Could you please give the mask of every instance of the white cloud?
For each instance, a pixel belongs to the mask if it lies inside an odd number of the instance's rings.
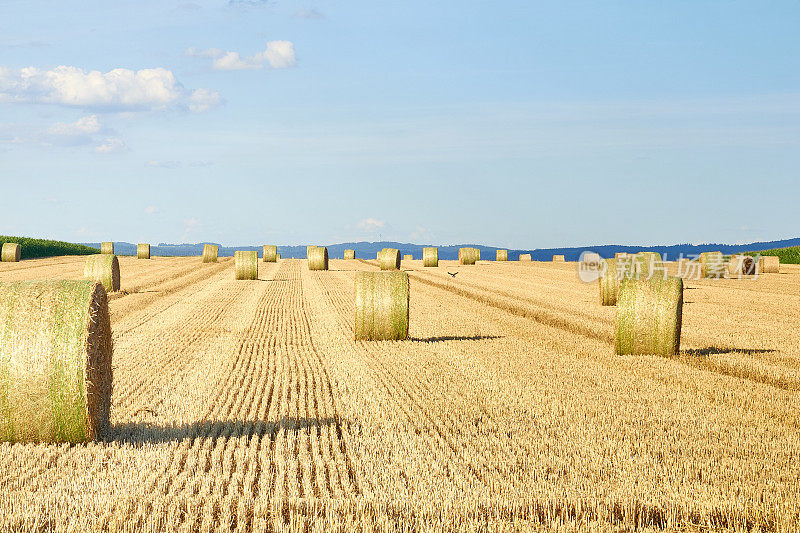
[[[94,151],[97,153],[102,153],[104,154],[117,152],[126,150],[128,148],[125,144],[121,139],[117,138],[107,138],[103,143],[95,147]]]
[[[144,209],[146,214],[153,214],[158,212],[159,211],[158,207],[154,206],[149,206]]]
[[[46,132],[52,135],[62,135],[66,136],[83,135],[89,135],[94,134],[100,131],[101,127],[100,123],[96,115],[91,115],[79,119],[70,123],[58,122],[52,125]]]
[[[296,58],[293,42],[282,40],[268,41],[266,50],[244,58],[237,52],[227,51],[217,48],[202,50],[192,47],[186,50],[185,55],[193,57],[212,59],[212,68],[216,70],[252,70],[263,69],[267,64],[274,69],[287,68],[296,65]]]
[[[301,9],[296,11],[293,15],[294,18],[308,19],[313,20],[317,20],[324,19],[325,15],[319,11],[315,9]]]
[[[357,223],[356,227],[364,231],[375,231],[381,229],[385,227],[385,221],[381,220],[377,220],[372,218],[365,218]]]
[[[59,66],[51,70],[43,70],[33,67],[14,69],[0,66],[0,102],[41,103],[114,111],[137,110],[158,110],[186,105],[193,110],[195,96],[199,90],[207,103],[213,100],[212,95],[216,95],[216,103],[220,95],[207,89],[198,89],[190,93],[179,83],[171,71],[163,68],[133,70],[118,68],[105,73],[95,70],[87,72],[80,68],[71,66]],[[211,106],[202,106],[196,110],[204,111]]]
[[[202,89],[196,89],[191,95],[189,99],[189,109],[193,112],[198,113],[206,111],[221,104],[221,98],[218,92],[200,88]]]

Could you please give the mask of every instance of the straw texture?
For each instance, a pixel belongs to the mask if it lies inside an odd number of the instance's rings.
[[[203,249],[202,260],[203,263],[216,263],[218,259],[219,245],[205,244]]]
[[[263,249],[262,256],[264,262],[277,262],[277,245],[263,245]]]
[[[663,262],[660,253],[654,252],[639,252],[634,257],[635,262],[634,275],[637,279],[642,279],[663,278],[666,276]]]
[[[0,261],[5,262],[16,262],[20,261],[21,255],[21,245],[14,243],[4,243],[0,252]]]
[[[108,435],[110,402],[112,389],[112,339],[106,292],[100,283],[60,280],[30,282],[0,283],[0,368],[0,440],[7,442],[79,443],[100,439]]]
[[[258,280],[258,255],[256,251],[235,251],[234,255],[235,263],[235,280]]]
[[[114,243],[112,242],[104,242],[102,243],[101,244],[101,253],[104,254],[114,254]]]
[[[502,250],[498,249],[497,251],[496,249],[496,261],[508,261],[508,250]]]
[[[309,270],[328,270],[328,266],[329,260],[327,247],[321,247],[315,246],[308,250],[307,249],[308,259],[308,266]]]
[[[423,247],[423,267],[438,267],[438,247]]]
[[[702,278],[723,278],[726,269],[722,252],[705,252],[700,254],[699,260]]]
[[[120,271],[118,259],[116,255],[101,254],[87,255],[84,266],[84,279],[88,281],[99,282],[104,286],[106,292],[114,292],[120,290]]]
[[[632,258],[625,259],[604,259],[606,268],[598,280],[601,306],[612,306],[617,305],[618,298],[622,280],[632,278],[634,273],[634,264]]]
[[[459,263],[463,265],[474,265],[480,258],[479,250],[477,248],[469,247],[460,248],[458,253]]]
[[[553,257],[552,261],[555,262],[565,262],[565,256],[563,255],[553,255]]]
[[[137,245],[137,259],[151,259],[150,248],[150,244],[141,243]]]
[[[403,340],[408,338],[409,310],[409,279],[406,272],[357,272],[355,278],[355,318],[354,331],[356,340]]]
[[[617,314],[615,350],[618,355],[640,355],[649,354],[666,356],[677,355],[680,348],[683,296],[683,279],[674,277],[656,278],[648,281],[632,279],[623,280],[617,304]]]
[[[385,248],[379,253],[380,270],[399,270],[401,265],[401,257],[399,249]]]
[[[345,251],[344,249],[343,259],[347,260],[351,260],[355,259],[355,250],[351,249],[346,249]]]
[[[761,256],[760,261],[760,273],[780,273],[780,258],[777,256]]]
[[[521,261],[529,262],[532,261],[532,257],[531,254],[520,254],[518,260]]]
[[[413,255],[411,254],[405,254],[403,258],[404,261],[409,261],[413,260]]]

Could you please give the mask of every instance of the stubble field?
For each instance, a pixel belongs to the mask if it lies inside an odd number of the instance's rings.
[[[196,258],[120,258],[123,286],[109,297],[114,339],[112,433],[105,441],[86,445],[0,444],[0,530],[266,530],[615,530],[624,529],[797,531],[800,524],[800,267],[789,265],[755,280],[704,280],[687,282],[681,355],[673,358],[613,355],[615,308],[599,306],[597,286],[579,281],[576,264],[480,262],[472,267],[441,260],[439,268],[422,268],[422,261],[403,261],[411,279],[410,341],[353,342],[353,271],[378,269],[376,261],[330,260],[331,271],[309,271],[302,259],[259,264],[258,281],[235,281],[231,259],[204,265]],[[0,264],[0,281],[81,277],[84,257],[55,258]]]

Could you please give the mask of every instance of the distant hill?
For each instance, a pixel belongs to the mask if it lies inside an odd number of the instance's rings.
[[[26,259],[48,257],[67,255],[85,255],[96,254],[100,252],[99,247],[93,248],[84,245],[60,241],[23,237],[6,236],[0,235],[0,246],[7,242],[21,244],[21,259]]]
[[[577,261],[583,251],[593,251],[605,258],[613,257],[618,252],[655,251],[661,253],[664,258],[670,260],[676,259],[682,255],[691,257],[707,251],[720,251],[725,255],[755,251],[787,248],[800,246],[800,238],[779,241],[759,242],[739,245],[717,244],[704,244],[700,245],[684,244],[661,246],[641,246],[609,245],[521,250],[515,249],[508,249],[508,260],[517,260],[521,253],[530,253],[533,260],[550,261],[553,255],[564,255],[567,261]],[[341,258],[345,249],[354,249],[357,258],[374,259],[378,251],[387,247],[399,249],[402,255],[411,254],[416,258],[422,258],[422,248],[429,245],[383,241],[379,242],[357,242],[333,244],[327,244],[330,258]],[[204,243],[171,244],[161,243],[156,246],[151,246],[151,256],[201,256]],[[458,259],[458,249],[465,246],[480,248],[482,259],[494,259],[497,247],[474,244],[458,244],[460,245],[439,246],[439,258],[446,260]],[[278,245],[278,253],[285,258],[306,258],[306,245],[286,246]],[[261,253],[262,247],[258,246],[220,246],[220,256],[232,256],[236,250],[254,250]],[[118,255],[136,255],[136,244],[115,241],[115,250]],[[793,261],[788,259],[795,256],[787,253],[785,263],[800,262],[800,256]],[[100,243],[83,243],[88,246],[99,248]]]

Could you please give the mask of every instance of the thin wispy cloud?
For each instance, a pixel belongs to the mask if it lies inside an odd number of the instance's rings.
[[[151,160],[144,163],[149,167],[169,169],[176,169],[181,167],[181,161],[175,161],[171,160],[163,161],[155,160]]]
[[[61,66],[48,70],[31,67],[16,69],[0,66],[0,102],[51,104],[104,111],[121,111],[162,110],[170,108],[183,107],[194,112],[206,111],[222,101],[218,93],[203,88],[192,91],[186,90],[171,71],[163,68],[143,69],[137,71],[121,68],[114,69],[104,73],[96,70],[88,71],[72,66]]]
[[[385,227],[385,221],[372,218],[366,218],[359,221],[356,226],[359,230],[370,232],[379,230]]]
[[[324,14],[316,9],[301,9],[294,12],[293,15],[294,18],[313,20],[320,20],[325,18]]]
[[[242,56],[237,52],[213,48],[202,50],[192,47],[185,51],[185,55],[192,57],[211,59],[213,70],[260,70],[268,67],[274,69],[288,68],[296,65],[296,57],[293,43],[285,40],[268,41],[266,49],[251,56]]]
[[[102,154],[107,154],[124,151],[128,148],[125,143],[121,139],[117,138],[107,138],[99,145],[95,147],[94,152]]]

